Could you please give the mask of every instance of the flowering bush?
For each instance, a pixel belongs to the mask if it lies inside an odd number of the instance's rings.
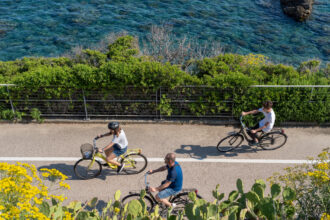
[[[18,163],[15,164],[0,163],[0,220],[5,219],[49,219],[48,216],[41,212],[40,208],[44,202],[50,201],[57,202],[61,202],[67,198],[62,195],[55,195],[49,193],[53,190],[68,189],[71,187],[66,183],[63,182],[67,177],[55,169],[42,169],[39,173],[35,166],[24,163]]]
[[[330,176],[330,148],[322,150],[324,151],[320,154],[319,154],[317,159],[311,158],[311,163],[287,168],[285,169],[286,173],[282,175],[277,173],[272,177],[268,178],[271,183],[280,182],[287,186],[288,186],[295,190],[297,197],[297,205],[296,203],[298,217],[302,219],[330,219]]]

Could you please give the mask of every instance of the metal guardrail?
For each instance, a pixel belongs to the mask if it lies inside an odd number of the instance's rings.
[[[232,90],[206,86],[184,86],[173,88],[162,87],[156,88],[146,88],[126,87],[124,92],[119,92],[115,90],[91,90],[56,87],[46,87],[34,90],[31,88],[23,90],[12,84],[0,84],[0,103],[4,108],[9,109],[15,114],[15,111],[28,111],[33,108],[38,108],[41,112],[42,117],[55,118],[53,117],[83,118],[88,121],[91,118],[146,118],[153,119],[176,118],[212,118],[233,119],[233,114],[232,110],[235,103]],[[277,89],[286,88],[299,89],[303,88],[310,89],[309,101],[312,101],[313,94],[317,93],[316,89],[330,88],[330,85],[255,85],[250,89]],[[61,92],[60,95],[55,92],[43,92],[48,89],[50,91],[55,88],[65,90],[66,93]],[[194,110],[194,105],[204,106],[203,114]],[[210,97],[215,97],[216,100],[210,100]]]

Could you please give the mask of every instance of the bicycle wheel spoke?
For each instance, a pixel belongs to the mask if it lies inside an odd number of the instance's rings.
[[[234,148],[238,147],[243,141],[243,137],[241,135],[235,134],[234,135],[230,135],[226,137],[219,142],[217,146],[217,149],[221,152],[226,152],[232,150]]]
[[[261,138],[260,146],[264,149],[267,150],[271,150],[276,149],[282,146],[286,143],[287,137],[286,135],[281,133],[276,132],[272,132],[267,134]]]
[[[120,162],[125,164],[124,168],[124,172],[127,174],[136,174],[141,172],[146,168],[147,164],[147,160],[143,155],[139,154],[131,154],[126,156],[125,157],[125,158]]]
[[[133,195],[129,195],[123,198],[122,201],[123,207],[128,203],[131,201],[135,200],[139,200],[140,199],[140,195],[138,194],[131,194]],[[153,203],[151,199],[147,196],[144,197],[144,202],[146,203],[147,211],[150,212],[151,212],[153,207]]]
[[[98,176],[101,172],[102,169],[100,164],[96,161],[92,162],[92,160],[90,159],[81,159],[75,164],[74,168],[75,174],[79,177],[83,179],[89,179]]]

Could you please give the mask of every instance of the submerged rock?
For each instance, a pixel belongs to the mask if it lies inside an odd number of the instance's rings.
[[[311,14],[312,10],[312,6],[314,2],[314,0],[281,0],[281,5],[284,12],[286,14],[291,17],[292,17],[297,21],[305,21]]]

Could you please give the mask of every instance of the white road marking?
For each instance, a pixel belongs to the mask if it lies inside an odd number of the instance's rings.
[[[179,158],[175,159],[179,162],[183,162],[212,163],[241,163],[262,164],[296,164],[311,163],[311,161],[307,160],[287,160],[265,159],[205,159],[185,158]],[[42,162],[57,161],[64,161],[73,162],[78,160],[82,158],[74,157],[0,157],[0,161],[38,161]],[[164,162],[164,158],[148,158],[148,162]],[[140,161],[140,159],[137,160]]]

